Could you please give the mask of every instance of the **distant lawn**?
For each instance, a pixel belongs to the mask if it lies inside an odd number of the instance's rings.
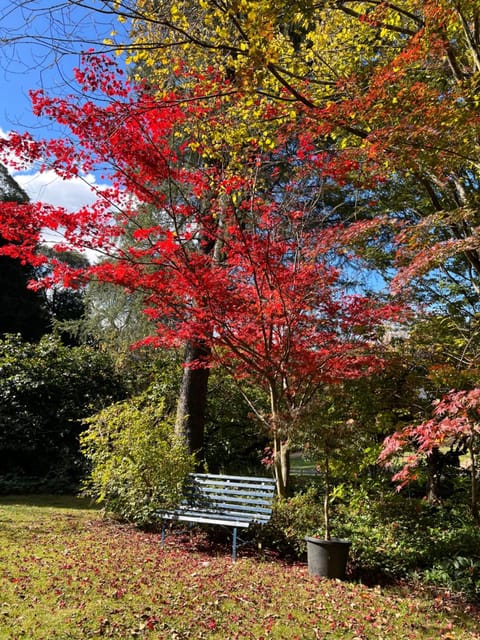
[[[304,458],[303,454],[299,452],[296,452],[291,455],[290,461],[291,469],[291,475],[316,475],[315,463],[310,460]]]
[[[212,546],[203,534],[171,536],[162,550],[158,534],[140,532],[131,527],[104,520],[98,510],[90,509],[87,503],[71,499],[33,496],[26,498],[0,498],[0,640],[140,638],[174,640],[216,638],[223,640],[248,639],[410,640],[420,638],[451,640],[480,639],[480,619],[472,610],[464,611],[447,597],[428,597],[424,594],[366,588],[361,585],[316,579],[308,575],[305,565],[290,565],[271,557],[249,557],[245,550],[235,565],[231,563],[229,545]]]

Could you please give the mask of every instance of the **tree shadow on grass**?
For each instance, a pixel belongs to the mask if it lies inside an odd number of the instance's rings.
[[[173,523],[167,530],[166,547],[181,548],[188,553],[199,553],[213,558],[218,557],[232,558],[232,532],[230,528],[208,525],[203,527],[199,525],[190,526],[180,523]],[[246,540],[238,539],[237,558],[255,560],[262,562],[266,560],[282,562],[284,564],[295,564],[299,562],[281,556],[272,549],[260,548],[255,539]]]
[[[0,495],[0,506],[22,506],[44,508],[91,510],[100,510],[102,507],[95,503],[89,498],[67,495],[38,494],[18,495]]]

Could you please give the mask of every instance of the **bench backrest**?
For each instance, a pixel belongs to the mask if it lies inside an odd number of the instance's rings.
[[[248,522],[267,522],[270,518],[272,510],[272,502],[275,491],[275,481],[271,478],[206,474],[190,474],[185,495],[189,505],[199,509],[230,516]]]

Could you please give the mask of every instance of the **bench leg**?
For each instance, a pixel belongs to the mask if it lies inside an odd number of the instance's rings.
[[[233,564],[236,560],[237,542],[237,527],[233,527],[232,546],[232,558]]]
[[[161,541],[161,546],[165,545],[164,544],[166,535],[165,534],[166,524],[165,520],[162,520],[162,524]]]

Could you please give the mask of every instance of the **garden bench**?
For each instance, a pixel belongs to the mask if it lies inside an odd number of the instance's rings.
[[[166,520],[192,523],[218,525],[233,528],[232,545],[232,558],[235,563],[238,543],[237,528],[247,528],[253,523],[265,524],[270,520],[275,489],[275,481],[271,478],[206,474],[196,473],[188,476],[183,499],[176,509],[160,511],[156,513],[162,520],[162,544],[164,544]]]

